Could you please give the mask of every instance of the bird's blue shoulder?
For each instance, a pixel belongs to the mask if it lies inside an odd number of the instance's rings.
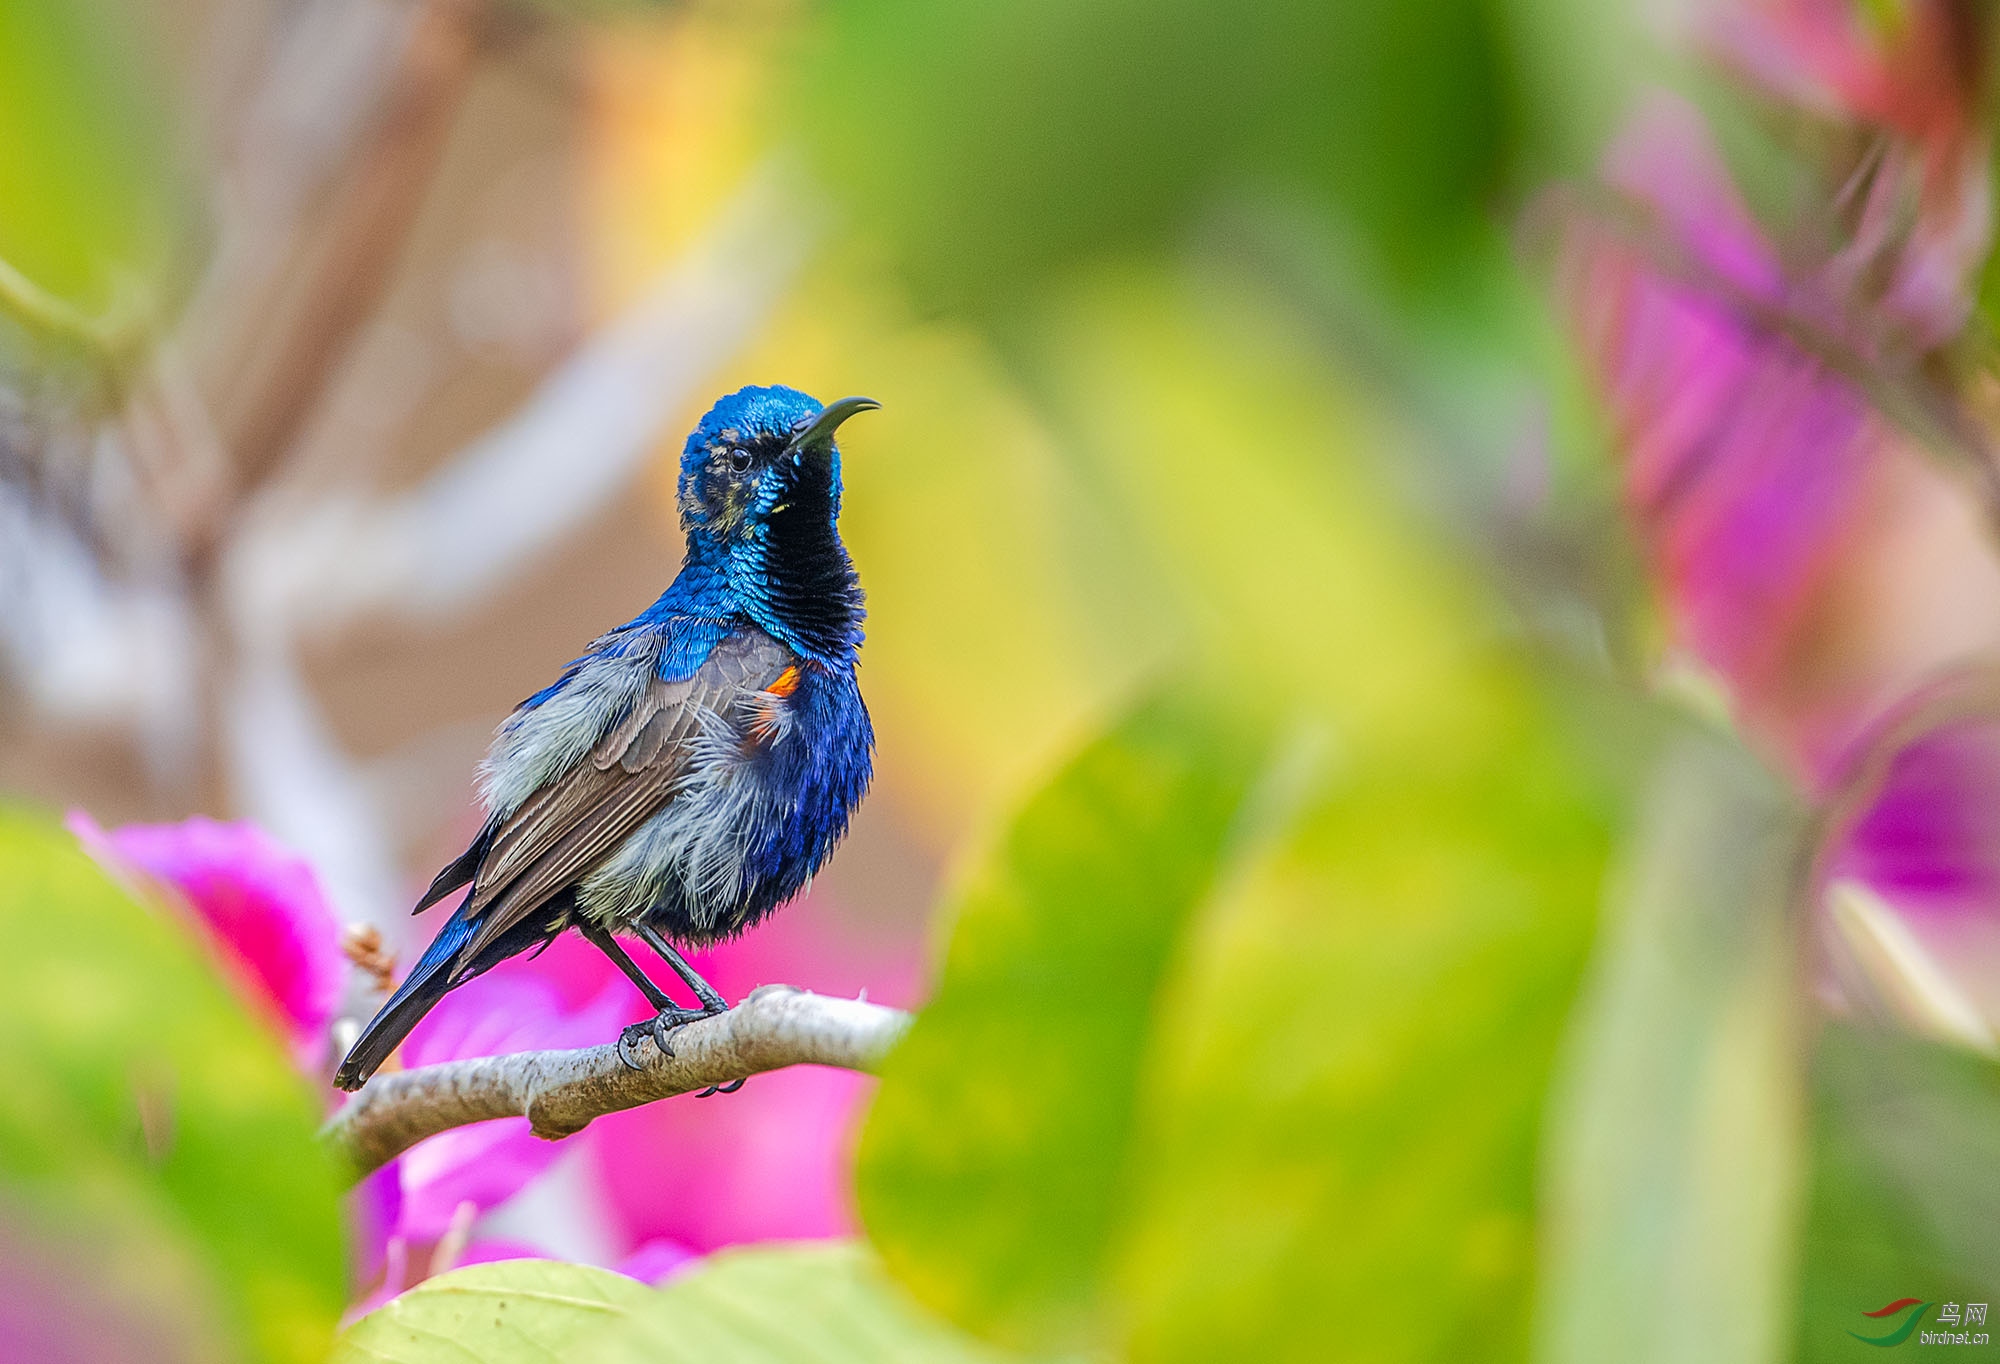
[[[721,641],[739,627],[723,572],[705,565],[689,564],[662,596],[634,619],[598,637],[550,684],[523,701],[516,714],[538,708],[576,685],[579,679],[595,669],[627,663],[638,670],[642,663],[663,680],[678,681],[693,677]]]

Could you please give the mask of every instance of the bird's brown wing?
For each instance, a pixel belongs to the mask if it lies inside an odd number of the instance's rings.
[[[480,926],[458,955],[465,964],[558,892],[584,878],[675,795],[700,729],[702,710],[728,717],[742,697],[768,688],[792,662],[788,649],[761,631],[750,629],[724,639],[692,678],[671,682],[655,679],[628,715],[605,733],[586,758],[530,796],[497,830],[476,876],[468,908]]]

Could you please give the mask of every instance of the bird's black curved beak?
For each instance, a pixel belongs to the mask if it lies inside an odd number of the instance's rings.
[[[882,405],[873,399],[864,397],[847,397],[827,405],[812,421],[793,436],[787,447],[789,452],[800,453],[827,449],[831,446],[835,432],[846,420],[860,412],[879,409]]]

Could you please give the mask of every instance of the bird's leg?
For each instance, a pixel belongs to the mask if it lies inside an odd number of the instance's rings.
[[[674,1054],[667,1040],[670,1029],[707,1015],[702,1011],[685,1009],[678,1005],[633,962],[629,956],[602,927],[579,915],[575,924],[581,934],[609,958],[633,983],[657,1012],[655,1017],[629,1026],[623,1030],[617,1045],[620,1058],[631,1069],[640,1069],[635,1046],[640,1040],[651,1034],[662,1054],[670,1057]]]
[[[604,954],[639,990],[656,1010],[677,1007],[668,995],[648,977],[604,929],[579,915],[575,924],[581,934]]]
[[[641,922],[635,930],[638,936],[661,957],[692,990],[708,1013],[726,1012],[730,1007],[724,998],[691,967],[672,944],[654,928]]]
[[[660,956],[693,991],[705,1010],[700,1016],[708,1016],[727,1011],[729,1007],[725,999],[688,964],[678,951],[655,929],[641,922],[635,930],[639,937]],[[734,1093],[746,1084],[746,1078],[739,1078],[721,1086],[711,1086],[696,1094],[697,1099],[713,1095]],[[688,1019],[671,1026],[682,1026]]]

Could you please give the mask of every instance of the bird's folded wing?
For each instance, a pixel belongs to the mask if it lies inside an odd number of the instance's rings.
[[[498,828],[476,876],[468,910],[480,923],[458,960],[469,965],[481,951],[558,892],[581,880],[676,794],[708,715],[728,719],[743,697],[766,689],[792,662],[787,648],[754,628],[724,639],[692,678],[676,681],[654,680],[632,710],[604,734],[587,757],[534,793]]]

